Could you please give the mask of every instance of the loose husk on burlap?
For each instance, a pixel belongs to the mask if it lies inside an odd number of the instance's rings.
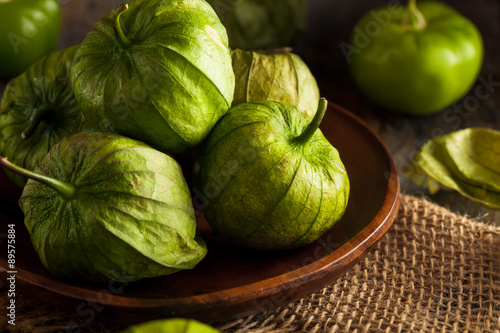
[[[343,277],[313,295],[274,310],[229,322],[212,324],[222,332],[255,333],[300,332],[472,332],[500,332],[500,228],[484,224],[453,213],[422,198],[402,194],[399,214],[390,230],[367,256]],[[64,332],[69,322],[79,323],[82,332],[118,332],[124,328],[95,320],[87,325],[73,311],[65,312],[44,304],[24,294],[18,297],[16,326],[7,326],[6,317],[2,316],[2,331],[43,333],[48,332]],[[6,308],[6,287],[2,285],[2,308]]]

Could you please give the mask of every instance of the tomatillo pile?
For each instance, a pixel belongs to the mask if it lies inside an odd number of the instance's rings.
[[[407,8],[392,5],[377,9],[365,15],[359,22],[354,30],[350,47],[344,50],[350,64],[350,69],[354,80],[364,94],[380,106],[399,112],[414,115],[427,115],[441,110],[461,98],[470,90],[480,71],[483,61],[483,41],[478,29],[471,21],[446,4],[432,1],[420,2],[417,9],[416,0],[410,0]]]
[[[33,246],[46,269],[59,278],[100,282],[112,280],[126,282],[166,275],[193,268],[206,257],[208,248],[197,225],[195,207],[186,174],[193,167],[199,189],[205,190],[220,187],[204,213],[221,241],[258,250],[285,250],[310,244],[332,228],[344,215],[350,191],[348,175],[337,151],[326,139],[318,128],[327,106],[326,100],[319,101],[319,90],[315,79],[304,62],[289,51],[271,54],[229,49],[227,32],[212,7],[204,0],[135,0],[119,5],[95,25],[81,44],[50,53],[10,81],[0,102],[0,166],[23,190],[19,203]],[[130,332],[170,330],[214,331],[195,322],[177,321],[151,323],[129,328]],[[194,166],[176,162],[189,154],[200,162]]]

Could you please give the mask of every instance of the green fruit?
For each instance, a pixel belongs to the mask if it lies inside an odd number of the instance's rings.
[[[215,333],[219,332],[219,331],[207,325],[195,320],[190,319],[174,318],[175,319],[157,320],[128,327],[123,333]]]
[[[226,243],[262,250],[274,250],[294,248],[309,244],[329,230],[343,215],[347,205],[350,187],[347,173],[337,151],[322,134],[318,127],[326,109],[326,101],[322,99],[317,113],[310,125],[293,106],[275,102],[244,103],[234,107],[221,119],[202,146],[198,162],[197,191],[203,195],[205,217],[214,230],[214,237]]]
[[[479,31],[471,21],[446,4],[433,1],[422,1],[417,8],[415,0],[410,0],[407,8],[391,5],[374,10],[364,16],[356,26],[349,52],[350,67],[354,80],[366,96],[379,105],[394,111],[414,115],[425,115],[437,112],[445,108],[465,95],[473,85],[480,71],[483,61],[483,42]]]
[[[295,106],[308,121],[312,120],[318,107],[318,101],[320,97],[319,89],[315,79],[308,67],[300,57],[290,52],[286,49],[268,53],[263,53],[247,51],[237,49],[232,51],[233,69],[235,73],[235,90],[233,102],[232,106],[247,102],[270,101],[277,101]]]
[[[291,45],[300,33],[305,29],[307,16],[307,0],[302,0],[208,0],[215,10],[227,30],[230,48],[239,48],[245,50],[261,50],[277,48]]]
[[[51,52],[55,49],[60,35],[62,21],[61,8],[58,0],[0,0],[0,78],[11,78],[19,75],[31,65]]]
[[[193,268],[206,254],[206,245],[196,234],[196,223],[189,189],[183,177],[180,166],[170,157],[140,142],[113,134],[106,134],[98,132],[82,132],[64,138],[54,146],[33,172],[19,168],[0,157],[0,164],[31,179],[27,183],[20,199],[20,206],[25,215],[25,224],[31,236],[32,243],[45,267],[54,275],[60,277],[105,281],[110,279],[118,281],[129,281],[169,274],[180,270]]]
[[[82,43],[71,68],[71,81],[75,90],[75,94],[87,120],[98,130],[113,132],[142,141],[162,151],[180,152],[201,142],[218,120],[230,107],[234,91],[234,77],[225,29],[211,7],[203,0],[135,0],[119,6],[111,13],[98,22]]]
[[[78,46],[73,46],[66,49],[54,52],[45,57],[31,66],[19,76],[9,81],[4,93],[0,102],[0,156],[4,156],[17,165],[33,171],[37,164],[47,153],[51,147],[67,134],[81,129],[85,120],[76,101],[69,79],[69,69],[77,50]],[[18,186],[24,186],[27,179],[7,170],[7,174]]]

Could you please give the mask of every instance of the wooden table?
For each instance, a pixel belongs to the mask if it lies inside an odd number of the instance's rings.
[[[500,60],[496,60],[500,52],[500,0],[490,0],[469,1],[463,0],[448,0],[444,1],[471,19],[478,27],[483,36],[485,45],[485,60],[477,85],[489,81],[491,93],[487,99],[479,100],[474,94],[474,89],[455,105],[431,116],[417,118],[394,114],[373,105],[364,97],[354,84],[350,76],[347,61],[341,49],[342,43],[347,43],[356,21],[365,13],[378,6],[389,2],[378,0],[345,1],[335,0],[309,0],[309,20],[307,29],[301,36],[294,47],[294,52],[300,55],[309,66],[316,77],[323,96],[332,101],[343,106],[365,120],[382,138],[391,152],[399,170],[402,192],[429,195],[426,190],[413,184],[404,176],[403,169],[422,144],[428,140],[444,133],[468,127],[485,127],[500,129]],[[77,0],[60,0],[64,13],[64,27],[60,39],[59,48],[80,43],[97,20],[110,11],[121,1]],[[481,217],[484,222],[500,224],[500,212],[492,211],[473,203],[454,192],[441,192],[429,198],[453,210],[474,217]],[[3,92],[6,82],[0,82],[0,92]]]

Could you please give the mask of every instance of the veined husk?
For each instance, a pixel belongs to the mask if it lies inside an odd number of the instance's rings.
[[[71,69],[71,81],[75,89],[76,97],[86,118],[96,130],[113,132],[142,141],[162,151],[181,152],[200,143],[219,119],[230,108],[234,91],[234,78],[226,31],[212,8],[203,0],[134,0],[121,5],[97,23],[81,44]]]
[[[349,178],[338,152],[328,141],[317,127],[321,118],[315,117],[310,125],[293,106],[277,102],[250,102],[236,105],[221,119],[202,146],[197,163],[197,194],[203,199],[205,217],[214,230],[214,237],[225,243],[261,250],[279,250],[300,247],[311,243],[333,227],[342,217],[347,206],[350,188]],[[303,133],[312,126],[313,130],[304,138]]]
[[[452,189],[474,201],[493,209],[500,209],[500,131],[486,128],[469,128],[455,131],[426,142],[407,167],[406,176],[418,185],[428,188],[432,195],[441,189]]]
[[[73,187],[75,191],[59,191],[36,180],[30,179],[27,183],[20,199],[20,206],[25,215],[25,224],[31,236],[32,243],[45,267],[55,276],[74,279],[131,281],[173,273],[180,270],[192,268],[203,259],[207,251],[205,244],[196,232],[196,222],[189,189],[184,179],[181,168],[173,158],[142,143],[122,136],[97,132],[81,132],[63,139],[55,145],[35,169],[35,173],[50,177]]]
[[[51,53],[31,66],[19,76],[10,80],[0,102],[0,155],[5,157],[15,164],[32,171],[37,164],[47,153],[52,146],[69,133],[78,131],[83,127],[84,119],[76,100],[69,79],[69,69],[76,53],[78,46],[74,46]],[[26,178],[6,170],[8,176],[19,186],[24,186]]]
[[[237,49],[231,51],[235,76],[235,91],[232,106],[247,102],[270,101],[277,101],[295,106],[307,120],[311,121],[317,110],[320,97],[319,88],[315,78],[306,64],[300,57],[286,49],[273,52],[254,52]]]

